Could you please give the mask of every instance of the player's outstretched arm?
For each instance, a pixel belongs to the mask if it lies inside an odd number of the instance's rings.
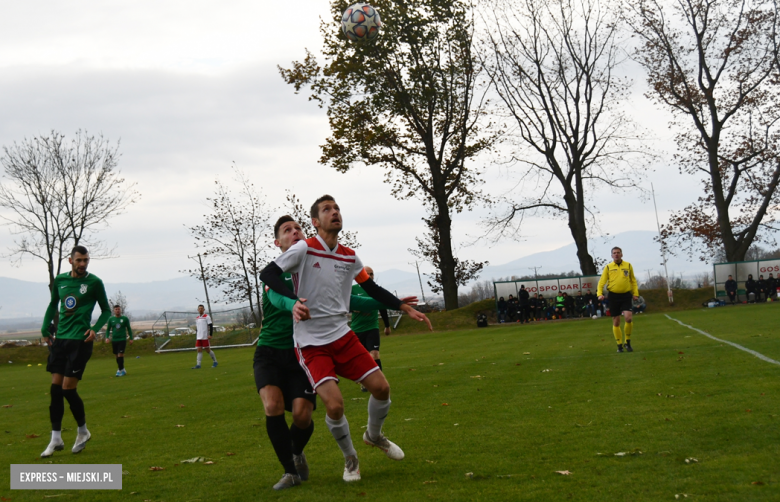
[[[422,322],[426,322],[432,332],[432,326],[426,315],[417,311],[409,305],[403,302],[388,291],[376,284],[372,279],[369,278],[359,283],[370,297],[389,306],[394,309],[404,311],[413,319]]]
[[[427,325],[430,331],[433,331],[432,325],[430,321],[427,316],[420,312],[419,312],[407,304],[403,304],[400,309],[408,314],[410,318],[419,322],[425,322]]]
[[[265,294],[272,305],[281,310],[292,313],[293,317],[295,321],[304,321],[311,318],[309,310],[304,304],[307,299],[292,299],[277,293],[269,287],[265,292]]]

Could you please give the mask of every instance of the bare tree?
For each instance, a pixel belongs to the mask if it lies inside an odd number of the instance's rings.
[[[497,134],[485,115],[487,86],[483,85],[481,68],[473,50],[473,26],[470,3],[464,0],[377,0],[371,3],[392,23],[387,23],[375,43],[351,45],[336,27],[347,4],[344,0],[333,0],[331,4],[332,19],[322,24],[324,63],[322,67],[311,53],[288,69],[280,68],[281,76],[298,91],[305,87],[312,89],[311,99],[326,107],[332,135],[323,144],[320,162],[343,173],[360,164],[383,170],[394,196],[400,199],[420,198],[427,213],[427,243],[436,247],[435,254],[421,253],[427,259],[437,256],[435,280],[442,289],[446,308],[458,308],[458,262],[453,249],[452,216],[471,207],[479,198],[480,166],[474,164],[473,159],[494,146]]]
[[[70,142],[60,133],[53,131],[47,136],[38,136],[4,148],[0,162],[4,169],[4,182],[0,187],[0,209],[7,210],[0,217],[19,237],[9,254],[18,264],[26,255],[40,259],[47,263],[50,286],[61,271],[61,265],[74,245],[89,245],[94,256],[106,251],[104,244],[92,237],[98,230],[107,225],[109,218],[120,214],[140,198],[134,183],[127,183],[117,167],[119,159],[119,143],[113,146],[101,136],[91,136],[86,132],[78,131]]]
[[[646,68],[651,91],[647,95],[672,112],[671,126],[678,130],[676,162],[681,172],[700,176],[705,194],[683,210],[673,214],[668,224],[662,227],[662,240],[671,242],[670,250],[679,249],[693,256],[698,250],[701,261],[709,261],[721,248],[728,261],[743,261],[751,244],[767,236],[766,229],[772,229],[779,201],[777,192],[780,170],[778,151],[778,75],[775,54],[775,26],[777,17],[772,3],[765,0],[640,0],[633,5],[632,26],[642,43],[637,52],[638,61]]]
[[[490,7],[493,18],[488,20],[491,28],[487,33],[487,68],[511,122],[516,123],[516,135],[523,150],[512,158],[513,164],[522,166],[518,187],[529,193],[514,201],[511,192],[505,201],[509,209],[488,219],[488,234],[518,236],[524,216],[531,214],[549,214],[566,218],[576,247],[582,273],[588,275],[598,273],[588,247],[588,227],[591,223],[593,192],[601,186],[617,190],[636,187],[636,180],[648,152],[639,141],[639,131],[622,109],[631,84],[630,80],[616,73],[622,62],[621,38],[615,6],[606,0],[514,0]]]
[[[198,248],[203,249],[205,278],[208,283],[222,291],[224,303],[248,303],[255,323],[259,325],[262,318],[262,288],[258,275],[269,259],[270,244],[273,239],[273,223],[265,200],[241,171],[234,166],[235,180],[238,185],[238,192],[234,193],[223,181],[216,179],[215,195],[207,199],[213,210],[204,216],[204,223],[189,228]],[[194,277],[201,278],[201,270],[196,269],[185,271]]]
[[[117,292],[109,298],[109,304],[112,310],[114,306],[119,305],[121,309],[122,315],[126,317],[131,320],[134,318],[127,308],[128,306],[127,298],[121,291],[117,291]]]

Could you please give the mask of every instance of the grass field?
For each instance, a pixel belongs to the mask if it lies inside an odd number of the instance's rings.
[[[386,435],[405,450],[407,459],[395,463],[359,441],[366,421],[366,395],[350,382],[340,383],[364,479],[352,485],[342,482],[343,458],[325,426],[323,409],[315,411],[315,432],[307,449],[312,475],[302,487],[278,493],[270,489],[282,473],[265,432],[262,407],[251,376],[252,349],[218,350],[219,368],[193,371],[195,353],[153,354],[139,346],[140,360],[129,349],[126,378],[113,378],[116,366],[110,357],[94,357],[80,386],[93,439],[81,455],[70,454],[76,428],[68,409],[64,420],[66,449],[49,460],[58,463],[121,463],[125,472],[122,491],[9,491],[9,468],[0,471],[0,496],[12,501],[71,500],[204,501],[237,500],[674,500],[780,500],[780,367],[673,323],[663,314],[637,315],[632,353],[617,354],[608,319],[503,326],[383,338],[382,358],[394,401],[385,428]],[[0,365],[0,406],[0,424],[2,464],[46,462],[37,457],[49,440],[48,401],[49,376],[41,366]],[[674,318],[780,361],[779,304],[765,304],[669,313]],[[209,457],[215,464],[181,464],[181,460],[197,456]]]

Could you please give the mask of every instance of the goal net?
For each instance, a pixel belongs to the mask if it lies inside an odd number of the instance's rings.
[[[185,312],[175,311],[165,311],[154,324],[151,330],[145,331],[141,335],[150,336],[154,338],[156,352],[166,352],[195,350],[196,334],[195,321],[199,314],[194,311]],[[257,341],[260,330],[248,308],[238,308],[224,311],[212,311],[211,315],[214,328],[210,343],[211,349],[253,346]]]

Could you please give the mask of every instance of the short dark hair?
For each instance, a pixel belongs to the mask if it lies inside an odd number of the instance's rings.
[[[282,225],[287,222],[295,222],[295,220],[292,216],[288,215],[285,215],[280,217],[277,221],[274,226],[274,237],[278,239],[279,235],[279,230]]]
[[[121,309],[121,306],[119,305],[114,305],[113,307],[114,309],[119,308]]]
[[[203,304],[199,304],[198,307],[204,307],[205,308]]]
[[[317,199],[312,205],[310,210],[310,214],[311,218],[319,218],[319,203],[326,201],[331,201],[335,202],[335,200],[332,196],[325,194]]]
[[[612,248],[611,251],[612,252],[616,249],[620,250],[622,254],[622,248],[621,248],[617,246],[616,246]]]
[[[71,258],[77,253],[84,255],[88,255],[88,251],[86,247],[79,245],[73,247],[70,256]]]

